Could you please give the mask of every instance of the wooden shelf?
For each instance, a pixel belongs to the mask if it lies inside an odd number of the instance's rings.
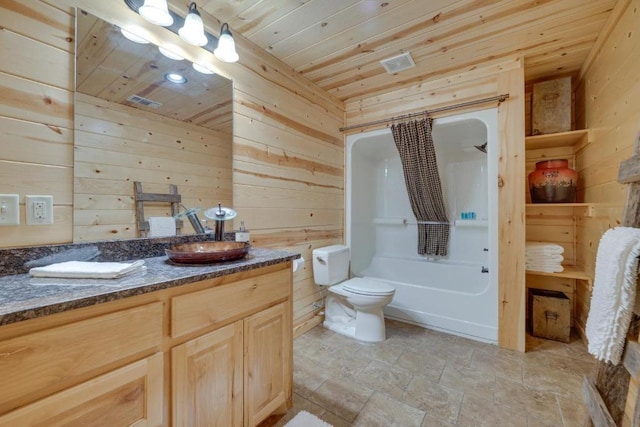
[[[594,203],[527,203],[525,208],[532,208],[539,207],[543,208],[550,207],[548,208],[555,207],[589,207],[594,206]]]
[[[531,136],[525,138],[525,149],[530,150],[554,148],[566,146],[576,146],[576,150],[589,143],[590,137],[590,129],[584,129],[582,130],[577,130],[552,134]]]
[[[587,217],[592,217],[596,216],[597,212],[596,208],[601,205],[595,203],[527,203],[525,206],[526,210],[534,209],[536,208],[549,209],[566,207],[573,208],[581,208],[585,210],[580,215]]]
[[[563,266],[565,271],[558,273],[552,273],[542,272],[536,271],[526,270],[526,274],[542,276],[556,277],[563,278],[584,280],[591,284],[592,284],[593,278],[587,273],[583,270],[574,266]]]

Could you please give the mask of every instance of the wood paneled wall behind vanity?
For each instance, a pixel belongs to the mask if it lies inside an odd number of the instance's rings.
[[[234,80],[233,206],[251,233],[251,241],[255,246],[278,248],[299,252],[310,261],[312,248],[343,242],[343,138],[338,129],[344,124],[344,111],[340,102],[237,34],[234,34],[240,57],[240,63],[226,64],[213,60],[220,73]],[[0,143],[0,177],[3,193],[18,193],[21,197],[21,226],[3,227],[0,247],[11,247],[70,242],[88,236],[86,240],[123,237],[114,226],[99,232],[74,229],[73,220],[74,151],[73,146],[74,110],[74,6],[121,26],[138,18],[122,1],[97,2],[88,0],[26,0],[0,3],[0,44],[0,128],[4,131]],[[312,325],[304,322],[316,318],[312,303],[321,297],[313,280],[310,262],[294,276],[294,323],[306,327]],[[25,194],[53,194],[55,224],[49,226],[25,226],[24,199]],[[162,27],[152,29],[153,42],[164,39],[180,43],[179,38]],[[193,60],[209,54],[198,48],[186,47],[187,58]],[[105,211],[100,223],[110,223],[109,212]],[[201,191],[217,191],[213,181]],[[209,28],[216,35],[219,28]]]

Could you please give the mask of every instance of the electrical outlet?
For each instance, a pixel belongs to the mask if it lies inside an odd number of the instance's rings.
[[[27,225],[34,225],[53,224],[53,197],[49,195],[45,196],[26,195],[25,197],[26,221]]]
[[[20,225],[19,202],[19,196],[16,194],[0,194],[0,226],[11,225]]]

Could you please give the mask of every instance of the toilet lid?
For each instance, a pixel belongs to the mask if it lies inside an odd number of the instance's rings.
[[[350,292],[366,295],[390,295],[395,292],[395,288],[384,282],[361,278],[353,278],[343,283],[343,288]]]

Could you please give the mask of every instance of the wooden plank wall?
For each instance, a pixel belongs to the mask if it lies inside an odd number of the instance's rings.
[[[592,142],[577,154],[576,162],[579,173],[579,193],[584,201],[596,203],[595,216],[580,219],[577,236],[578,263],[593,272],[599,239],[607,229],[620,225],[626,196],[624,185],[616,183],[619,162],[631,156],[636,137],[640,129],[640,78],[638,72],[640,61],[638,23],[640,19],[640,0],[620,0],[617,5],[600,44],[592,53],[588,62],[584,65],[576,86],[576,127],[593,129]],[[577,293],[576,322],[578,327],[584,331],[590,300],[591,290],[585,282],[578,281]]]
[[[0,227],[0,246],[5,247],[72,242],[73,166],[73,126],[74,44],[73,39],[74,17],[68,13],[48,4],[33,0],[19,4],[15,2],[0,2],[0,98],[0,128],[2,132],[0,139],[0,171],[1,193],[20,194],[21,208],[21,225]],[[25,226],[24,196],[28,194],[53,195],[55,224],[51,225]],[[40,62],[38,66],[33,66],[36,60]]]
[[[277,60],[238,35],[234,34],[240,57],[239,64],[223,64],[201,49],[185,45],[183,54],[190,60],[208,64],[221,74],[234,80],[233,206],[239,213],[235,226],[243,219],[255,245],[297,251],[310,261],[310,251],[315,247],[343,242],[343,138],[338,129],[344,124],[343,104],[303,78]],[[117,25],[146,24],[121,1],[98,2],[90,0],[26,0],[0,3],[0,114],[0,178],[3,182],[1,193],[19,193],[23,202],[25,194],[53,194],[55,224],[51,226],[22,226],[2,227],[0,247],[10,247],[69,242],[73,241],[73,155],[74,7],[78,7]],[[320,320],[311,304],[321,296],[311,277],[311,265],[308,261],[294,276],[294,323],[301,331]],[[177,36],[160,27],[149,28],[151,41],[183,44]],[[215,35],[219,28],[209,28]]]
[[[145,193],[169,193],[169,184],[176,185],[185,207],[211,207],[219,202],[226,206],[232,206],[232,143],[230,135],[164,117],[76,92],[75,115],[74,173],[74,224],[73,235],[76,242],[138,237],[133,181],[140,181]],[[145,203],[145,220],[150,216],[171,216],[171,205],[167,203]],[[183,234],[191,234],[195,231],[185,217]],[[201,211],[198,215],[202,221],[204,217]]]
[[[508,92],[511,98],[499,107],[499,131],[500,135],[499,172],[499,228],[500,232],[499,264],[501,268],[499,275],[499,342],[502,347],[525,351],[525,277],[523,261],[524,257],[524,212],[525,194],[522,182],[525,173],[524,156],[525,101],[524,96],[524,75],[521,60],[516,58],[510,60],[488,61],[485,66],[463,71],[457,74],[434,79],[384,93],[362,96],[345,103],[347,126],[355,125],[400,115],[493,96]],[[377,126],[370,126],[350,132],[359,132],[373,129]],[[446,114],[457,114],[463,110],[458,110]]]

